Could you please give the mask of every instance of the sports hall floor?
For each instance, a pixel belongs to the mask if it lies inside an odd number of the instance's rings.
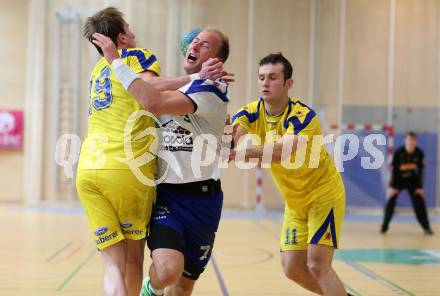
[[[89,236],[85,218],[79,207],[31,207],[7,205],[0,205],[0,231],[2,238],[0,268],[0,295],[101,295],[101,285],[102,269],[100,256]],[[440,295],[440,216],[430,217],[436,236],[424,236],[412,215],[395,217],[389,233],[384,236],[378,234],[380,216],[348,214],[344,224],[341,250],[337,251],[334,266],[348,289],[353,295]],[[225,209],[211,262],[197,285],[193,295],[312,295],[284,278],[279,261],[279,234],[281,223],[281,213],[268,212],[264,213],[229,211]]]

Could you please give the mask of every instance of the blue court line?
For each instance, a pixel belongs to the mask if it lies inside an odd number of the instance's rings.
[[[265,219],[282,221],[283,211],[281,210],[255,211],[251,210],[247,211],[235,210],[224,210],[222,213],[222,219],[231,220],[258,220]],[[45,213],[70,214],[84,215],[84,210],[80,207],[62,207],[40,206],[15,206],[9,208],[18,211],[24,211]],[[382,222],[383,216],[376,214],[356,214],[348,212],[344,219],[345,221],[356,222]],[[417,223],[417,221],[414,214],[406,214],[400,215],[398,214],[393,216],[393,223]],[[429,215],[430,223],[440,223],[440,215]]]
[[[219,268],[213,255],[211,255],[211,259],[210,260],[212,264],[218,281],[221,289],[222,293],[223,296],[229,296],[224,280],[222,276]]]
[[[238,211],[224,210],[222,214],[222,219],[247,220],[262,220],[260,219],[278,220],[282,221],[283,213],[282,211],[265,211],[261,212],[253,211]],[[356,222],[382,222],[383,216],[376,214],[361,214],[347,213],[344,219],[345,221]],[[410,214],[397,215],[399,214],[393,216],[393,222],[402,223],[417,223],[415,216],[416,215]],[[430,215],[429,218],[431,223],[440,223],[440,215]]]
[[[346,214],[345,218],[344,219],[345,221],[358,222],[382,222],[383,218],[383,217],[384,216],[375,214],[377,215],[369,214],[371,215],[363,214]],[[394,214],[392,222],[403,223],[418,223],[414,214],[406,214],[402,215]],[[440,216],[436,215],[430,215],[429,217],[430,223],[439,223],[440,221]]]

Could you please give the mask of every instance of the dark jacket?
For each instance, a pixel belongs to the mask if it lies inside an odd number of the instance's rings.
[[[391,186],[394,188],[412,187],[417,188],[423,188],[424,168],[424,152],[420,148],[416,147],[415,151],[411,154],[406,151],[404,145],[403,147],[398,148],[394,154],[392,164],[392,171]]]

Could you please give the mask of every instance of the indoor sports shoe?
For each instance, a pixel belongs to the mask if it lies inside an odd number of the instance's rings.
[[[383,225],[382,224],[380,231],[381,234],[386,234],[387,230],[388,232],[388,227]]]
[[[424,229],[425,236],[426,235],[434,235],[434,231],[433,233],[432,229],[428,228],[429,229]]]
[[[140,293],[140,296],[157,296],[157,295],[153,293],[150,289],[150,279],[149,277],[145,277],[143,281],[142,286]]]

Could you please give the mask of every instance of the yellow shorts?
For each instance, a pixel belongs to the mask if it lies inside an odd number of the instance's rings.
[[[280,242],[281,251],[298,250],[306,250],[309,244],[315,244],[326,245],[338,248],[340,237],[341,226],[345,213],[345,191],[341,190],[334,200],[327,200],[322,198],[318,198],[305,207],[293,209],[285,206],[284,218]]]
[[[88,219],[91,234],[96,243],[98,249],[103,249],[125,239],[136,240],[140,240],[146,238],[146,228],[151,215],[152,206],[156,196],[156,188],[147,186],[138,181],[130,170],[82,170],[77,173],[76,184],[78,194]]]

